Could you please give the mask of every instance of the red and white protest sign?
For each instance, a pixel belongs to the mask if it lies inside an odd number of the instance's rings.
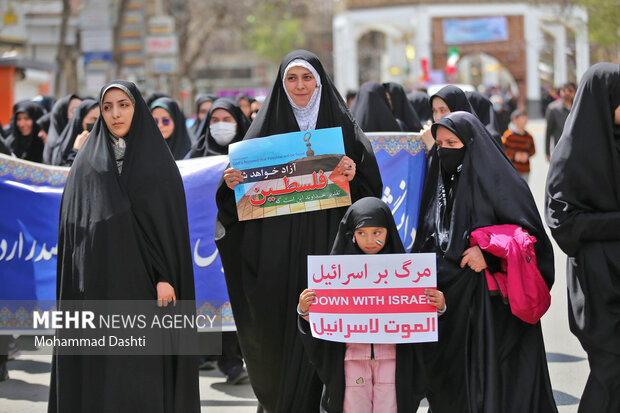
[[[310,307],[310,324],[313,337],[331,341],[354,343],[409,343],[438,341],[437,309],[427,302],[424,290],[430,288],[436,288],[436,257],[434,253],[415,254],[339,255],[315,256],[308,256],[308,288],[315,290],[316,298]]]

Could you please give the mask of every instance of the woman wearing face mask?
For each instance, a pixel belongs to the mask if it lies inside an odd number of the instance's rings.
[[[89,123],[91,129],[99,116],[100,112],[98,101],[91,99],[84,99],[78,106],[71,120],[61,136],[61,142],[57,150],[53,155],[52,160],[53,165],[71,166],[78,152],[88,135],[89,129]]]
[[[502,272],[502,261],[469,241],[476,230],[510,224],[536,239],[533,247],[515,248],[527,263],[534,262],[543,286],[548,292],[554,280],[553,250],[526,182],[522,178],[476,116],[465,112],[453,112],[439,120],[431,128],[436,141],[429,155],[429,165],[422,195],[418,227],[413,252],[433,252],[437,254],[437,288],[444,293],[451,310],[439,320],[439,342],[425,345],[424,356],[427,370],[428,388],[427,398],[433,413],[521,413],[526,412],[557,413],[549,377],[540,321],[532,324],[517,317],[499,294],[491,295],[484,270],[488,268],[491,274]]]
[[[260,403],[268,413],[313,413],[319,411],[322,385],[304,352],[301,340],[297,332],[297,316],[291,309],[296,306],[300,292],[307,287],[307,254],[329,254],[339,223],[348,208],[344,207],[245,221],[238,220],[233,187],[243,181],[240,171],[230,168],[225,171],[216,194],[218,210],[215,233],[216,243],[221,256],[240,343],[253,389]],[[382,190],[382,183],[377,163],[370,143],[351,116],[343,100],[315,54],[304,50],[297,50],[284,57],[271,91],[243,140],[255,139],[284,133],[341,126],[346,156],[342,159],[339,169],[349,180],[352,202],[366,196],[380,197]]]
[[[44,142],[38,137],[39,127],[36,121],[43,116],[43,108],[37,103],[30,101],[25,101],[14,105],[14,114],[11,123],[12,134],[5,139],[5,145],[16,157],[35,162],[41,162],[44,148]]]
[[[189,133],[186,126],[186,118],[176,102],[172,99],[168,97],[163,97],[156,100],[152,103],[150,108],[154,119],[172,154],[175,160],[183,159],[190,150],[192,145]]]
[[[245,116],[236,102],[228,98],[220,98],[214,102],[208,114],[203,121],[198,129],[198,138],[186,158],[191,158],[216,155],[223,155],[228,154],[228,146],[232,143],[237,142],[242,140],[250,125],[249,119]]]

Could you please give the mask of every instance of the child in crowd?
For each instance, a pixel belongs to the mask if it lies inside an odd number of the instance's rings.
[[[300,295],[298,307],[299,327],[306,352],[311,362],[316,366],[318,374],[325,386],[321,406],[327,412],[383,413],[410,412],[416,410],[426,391],[423,362],[418,348],[411,344],[373,344],[339,343],[311,338],[308,316],[309,308],[317,295],[313,290],[305,289]],[[348,210],[340,224],[331,255],[405,253],[390,208],[378,198],[368,197],[355,202]],[[428,301],[441,315],[446,309],[445,300],[442,292],[435,289],[427,289],[425,293]]]
[[[533,138],[531,134],[525,130],[528,120],[527,111],[518,109],[512,112],[511,117],[514,127],[505,131],[502,137],[505,152],[519,173],[527,182],[529,177],[530,167],[529,159],[535,154],[535,146]]]

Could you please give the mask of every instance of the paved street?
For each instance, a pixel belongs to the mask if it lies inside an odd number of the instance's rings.
[[[580,395],[587,377],[588,369],[585,355],[578,342],[570,333],[568,328],[565,271],[565,257],[556,246],[556,281],[552,291],[552,302],[551,309],[543,319],[543,326],[552,384],[560,413],[576,413]],[[48,390],[50,366],[50,356],[41,356],[31,351],[23,350],[17,360],[9,362],[10,380],[0,384],[0,413],[41,413],[47,411]],[[250,413],[256,411],[256,402],[249,384],[233,386],[225,384],[225,378],[216,371],[201,372],[200,383],[202,412],[211,412]],[[534,134],[538,152],[533,159],[530,186],[542,213],[545,179],[548,166],[544,153],[544,122],[540,120],[532,120],[527,128]],[[428,407],[423,407],[418,411],[426,412]]]

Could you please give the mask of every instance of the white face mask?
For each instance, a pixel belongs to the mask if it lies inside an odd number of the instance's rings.
[[[237,124],[230,122],[219,122],[209,126],[211,135],[218,145],[225,146],[229,144],[234,138],[236,134]]]

